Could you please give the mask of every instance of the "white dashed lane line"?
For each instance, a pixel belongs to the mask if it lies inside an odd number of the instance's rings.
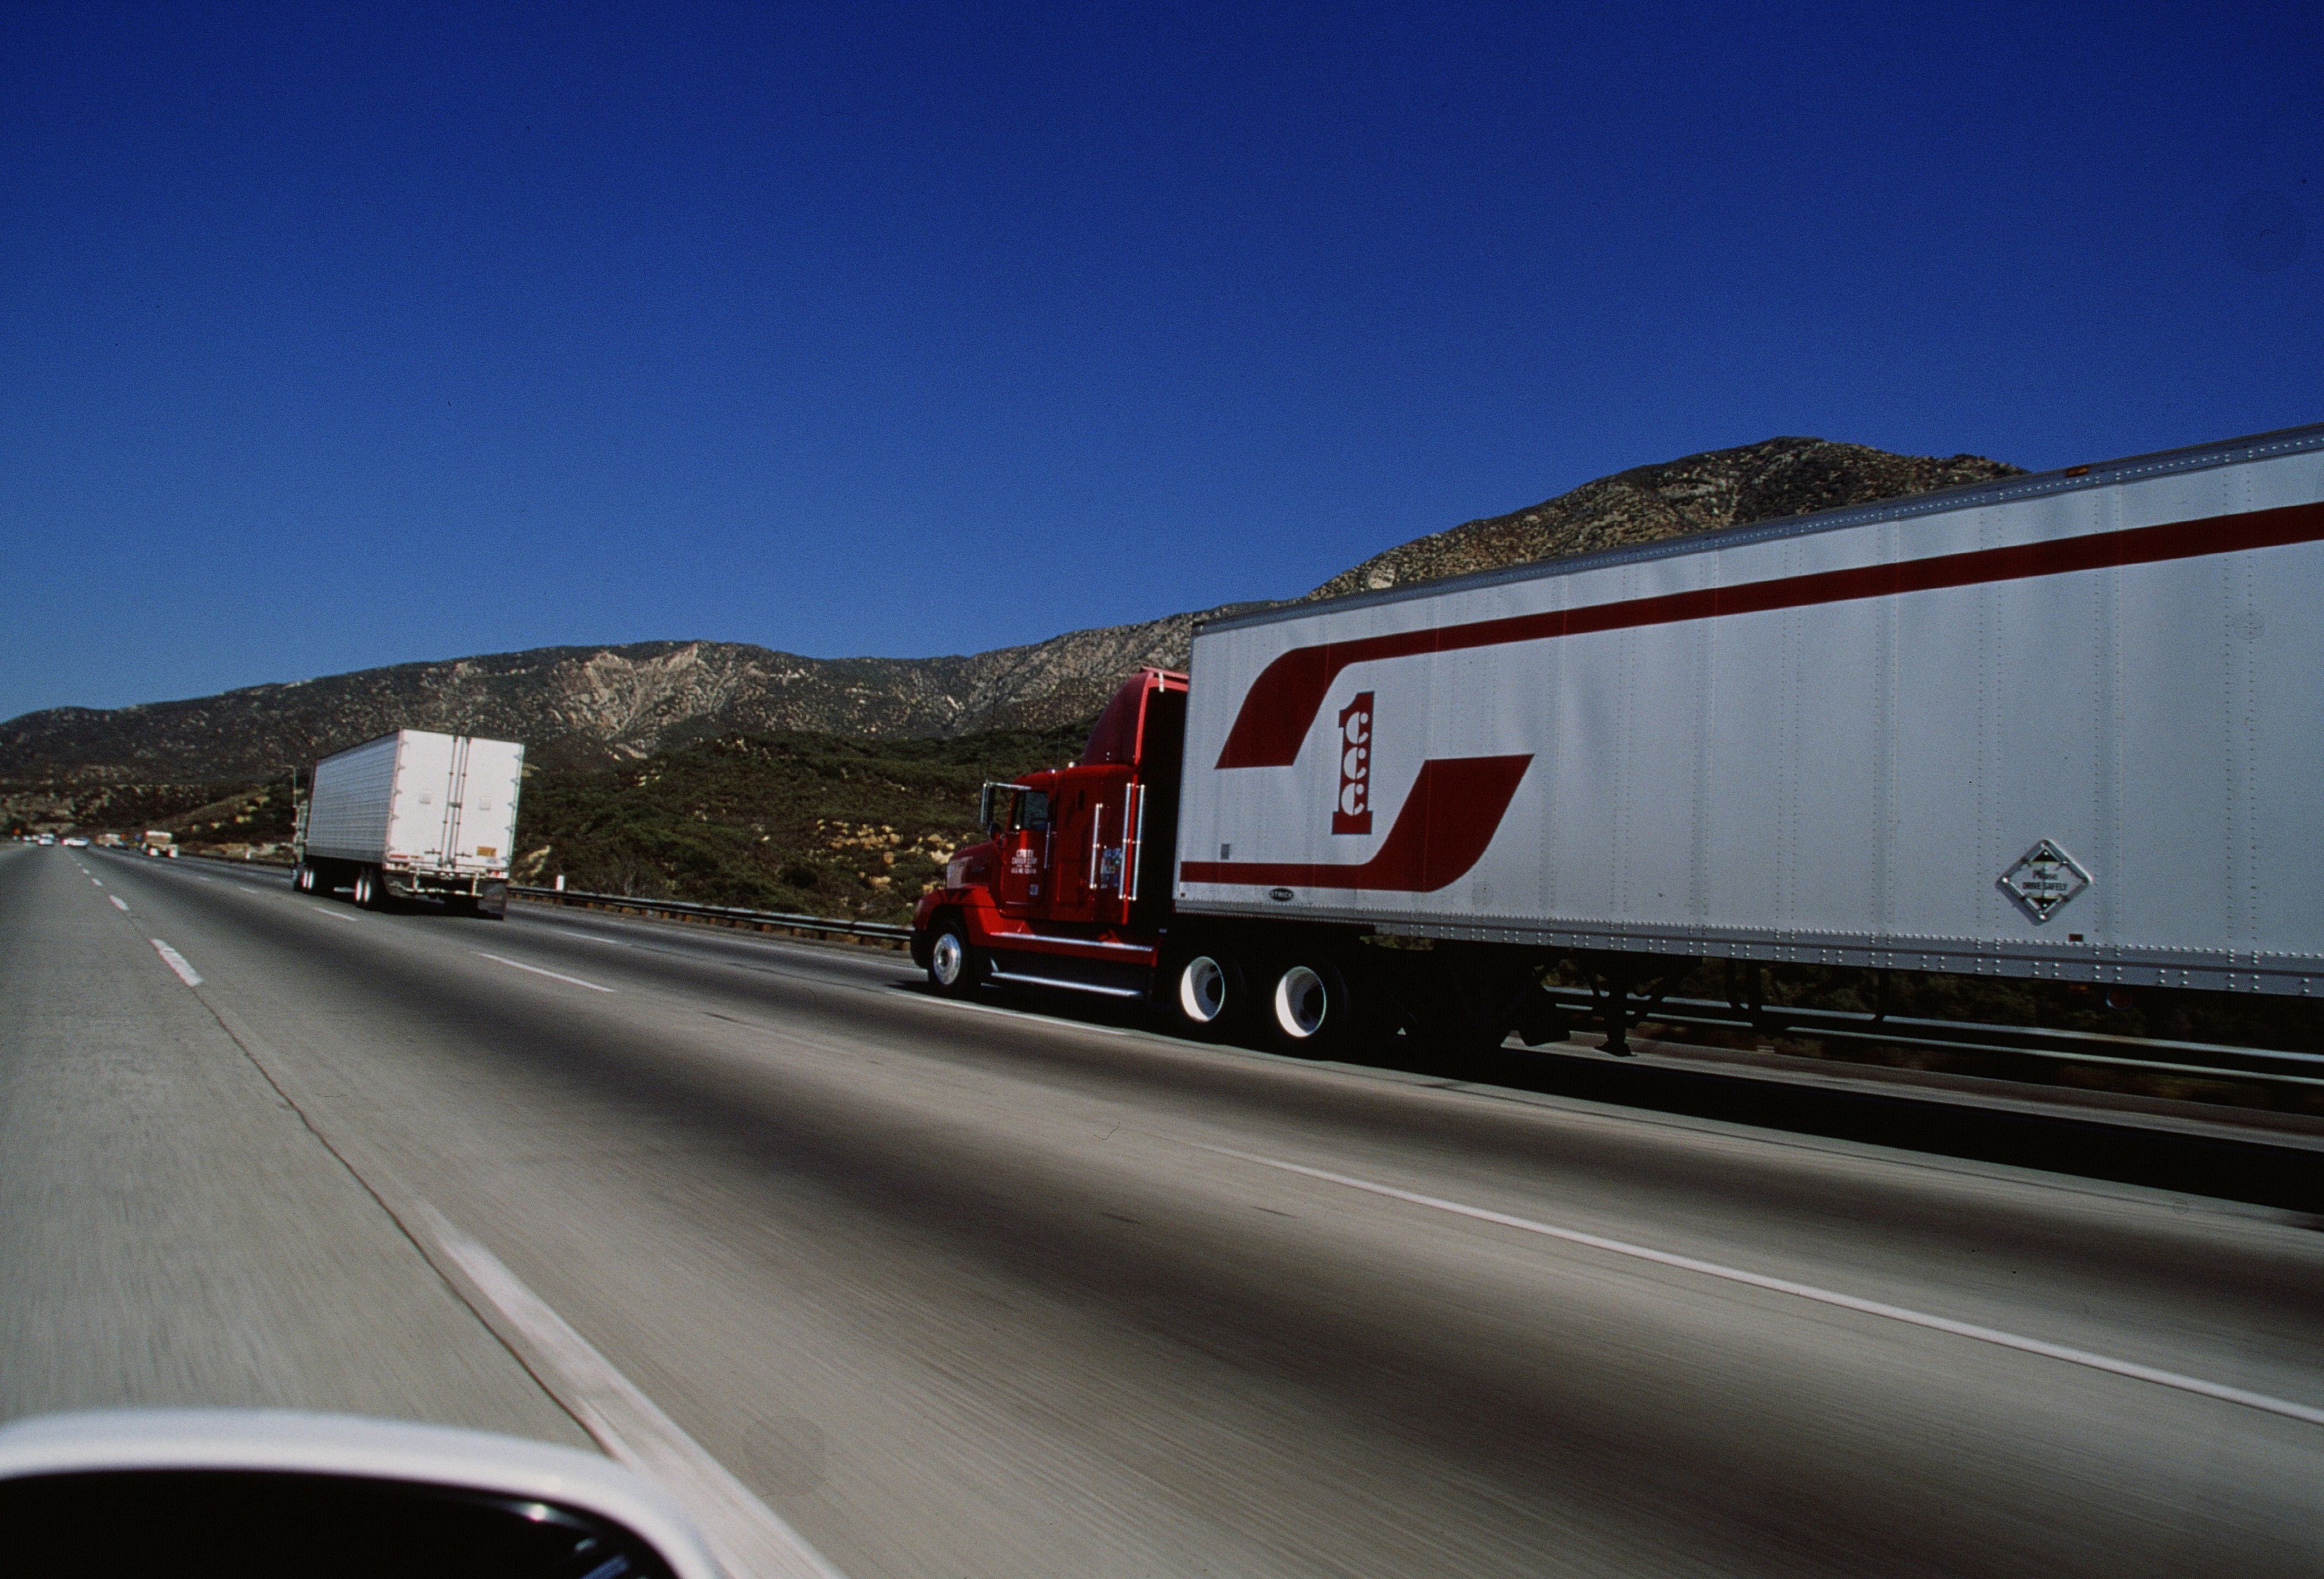
[[[125,902],[117,896],[108,894],[108,898],[115,906],[125,913],[129,909]]]
[[[514,968],[548,977],[604,993],[613,993],[614,989],[560,973],[529,965],[484,951],[475,951],[478,956]]]
[[[161,939],[152,938],[149,940],[165,964],[189,987],[197,987],[202,984],[203,979],[180,953]]]

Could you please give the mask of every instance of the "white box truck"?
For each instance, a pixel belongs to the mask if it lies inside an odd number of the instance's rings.
[[[299,808],[293,846],[295,884],[304,891],[328,893],[345,885],[360,906],[376,909],[391,900],[439,898],[456,910],[494,918],[504,916],[524,748],[519,743],[404,729],[328,757],[317,765],[309,791]]]
[[[1196,635],[1189,678],[1150,670],[1123,688],[1077,765],[992,789],[990,843],[964,849],[916,917],[915,952],[942,988],[1013,981],[1155,999],[1198,1030],[1246,1015],[1283,1047],[1322,1048],[1364,1018],[1497,1041],[1545,962],[1576,959],[1613,989],[1694,959],[1805,963],[2310,996],[2324,994],[2324,425],[1213,622]]]

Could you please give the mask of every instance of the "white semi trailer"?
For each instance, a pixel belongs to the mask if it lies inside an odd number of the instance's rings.
[[[1804,963],[2324,996],[2324,425],[1210,623],[1195,637],[1189,674],[1134,680],[1099,726],[1085,763],[995,792],[994,844],[965,852],[919,915],[918,949],[941,984],[985,977],[1154,998],[1199,1027],[1248,1014],[1284,1046],[1321,1046],[1378,1014],[1495,1041],[1545,960],[1579,958],[1615,988],[1692,959]]]
[[[293,848],[295,884],[304,891],[328,892],[346,885],[360,906],[377,908],[391,899],[437,898],[458,910],[495,918],[504,915],[524,751],[519,743],[405,729],[327,757],[317,765],[309,794],[300,807]]]

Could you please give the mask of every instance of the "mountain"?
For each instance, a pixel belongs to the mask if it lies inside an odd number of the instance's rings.
[[[1378,590],[1519,564],[1659,541],[1670,538],[2023,475],[2023,468],[1968,454],[1938,459],[1809,438],[1776,438],[1748,446],[1707,452],[1609,476],[1526,509],[1471,522],[1388,549],[1333,577],[1308,596],[1317,598]]]
[[[1246,604],[1131,624],[1074,632],[1040,642],[960,657],[817,660],[736,642],[678,642],[556,648],[391,667],[115,709],[54,708],[0,723],[0,780],[127,785],[259,780],[398,727],[455,729],[527,741],[531,762],[575,769],[620,762],[709,736],[798,730],[862,738],[941,737],[989,729],[1044,729],[1093,716],[1123,674],[1146,662],[1182,668],[1201,621],[1268,605]],[[1382,588],[2018,475],[2020,468],[1978,457],[1922,457],[1809,438],[1780,438],[1621,472],[1520,511],[1469,522],[1389,549],[1323,583],[1308,599]]]
[[[121,782],[259,780],[400,727],[453,729],[526,741],[530,762],[558,767],[602,766],[709,735],[795,731],[872,738],[947,736],[990,728],[1043,728],[1094,716],[1123,674],[1146,662],[1184,662],[1199,614],[1184,614],[1146,623],[1074,633],[1036,644],[957,658],[816,660],[739,642],[656,642],[610,647],[565,647],[388,667],[306,681],[246,688],[212,697],[105,710],[59,707],[0,724],[0,780]]]

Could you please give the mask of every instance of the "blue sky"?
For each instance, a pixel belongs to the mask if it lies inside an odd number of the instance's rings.
[[[1379,549],[1630,466],[1788,432],[2049,467],[2324,419],[2324,8],[1294,7],[417,7],[0,4],[0,717],[53,705],[115,706],[403,660],[545,645],[701,636],[824,655],[954,652],[1309,586]]]

